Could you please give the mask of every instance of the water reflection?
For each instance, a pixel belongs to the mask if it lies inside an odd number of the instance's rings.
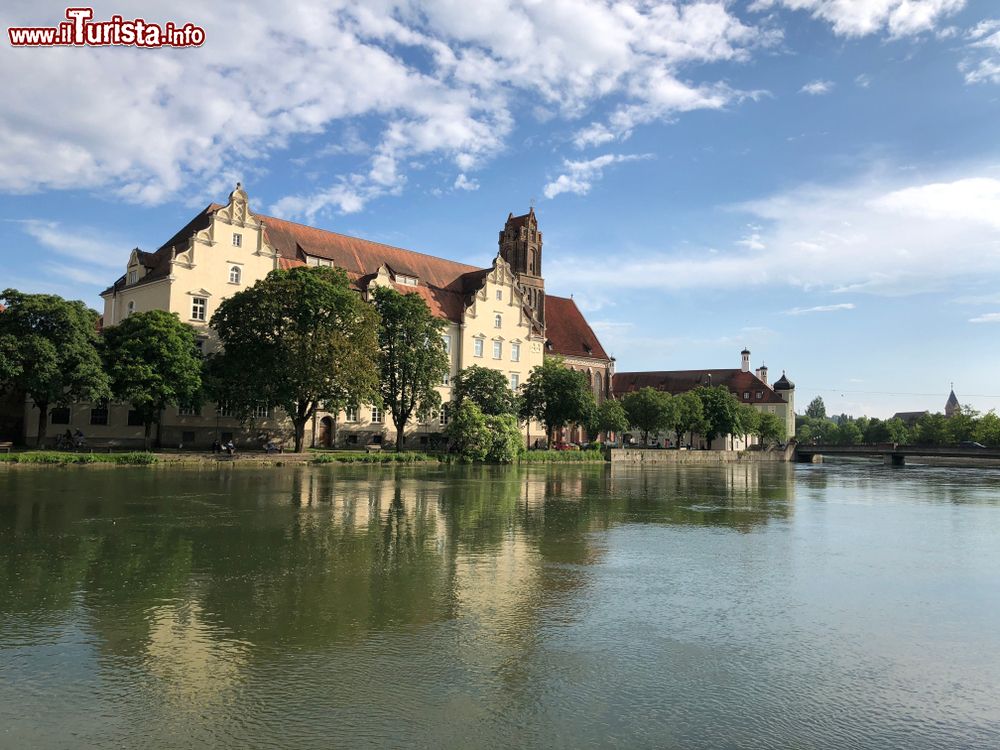
[[[572,698],[602,706],[615,697],[588,692],[632,673],[635,683],[664,696],[668,674],[690,691],[682,676],[697,652],[675,654],[664,637],[731,647],[753,636],[765,642],[791,622],[800,636],[816,624],[784,596],[810,573],[796,567],[803,553],[788,530],[806,500],[826,503],[841,493],[856,499],[886,491],[886,475],[867,468],[836,475],[831,468],[746,465],[658,470],[615,465],[568,467],[328,467],[225,471],[11,471],[0,475],[0,714],[12,741],[35,746],[63,746],[68,736],[86,736],[88,745],[161,744],[166,737],[182,737],[180,744],[244,744],[264,735],[283,744],[408,744],[415,730],[424,743],[443,746],[607,744],[585,709],[574,730],[560,724],[559,711],[574,711]],[[944,474],[914,475],[908,496],[974,503],[993,502],[987,485]],[[722,680],[748,702],[758,675],[746,674]],[[822,516],[809,504],[799,525],[809,531]],[[72,688],[59,672],[69,662],[79,672]],[[829,543],[829,528],[809,538],[813,548]],[[66,719],[43,717],[56,704],[67,709]],[[290,715],[304,734],[287,734]],[[665,745],[663,731],[644,744]]]

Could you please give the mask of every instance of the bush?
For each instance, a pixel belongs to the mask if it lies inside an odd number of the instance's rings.
[[[598,450],[565,451],[549,450],[542,450],[538,451],[528,451],[522,456],[521,460],[526,463],[547,462],[557,463],[568,462],[605,462],[605,457],[603,451]]]
[[[385,452],[375,453],[347,452],[345,453],[329,453],[318,455],[311,459],[310,463],[315,464],[346,463],[362,463],[375,464],[400,463],[439,462],[441,458],[419,452]]]
[[[525,450],[524,441],[517,419],[512,415],[487,416],[485,420],[489,448],[485,459],[491,463],[505,464],[514,463]]]
[[[51,465],[92,464],[96,463],[122,465],[151,465],[156,463],[158,459],[154,454],[143,452],[134,452],[118,454],[68,453],[45,451],[34,451],[21,453],[0,454],[0,461],[21,464],[42,464]]]

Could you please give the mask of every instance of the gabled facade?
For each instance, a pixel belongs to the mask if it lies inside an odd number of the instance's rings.
[[[434,315],[446,321],[445,342],[451,362],[450,373],[438,387],[444,404],[451,400],[451,380],[460,370],[474,364],[503,372],[512,389],[517,390],[546,355],[564,356],[567,365],[586,373],[599,399],[609,396],[613,364],[572,299],[545,296],[541,267],[541,236],[533,210],[520,217],[509,215],[495,256],[488,267],[477,267],[252,212],[247,195],[239,183],[226,204],[210,204],[153,253],[136,248],[129,254],[124,274],[102,293],[104,305],[103,325],[115,325],[129,315],[157,308],[173,312],[200,331],[203,351],[210,352],[219,345],[208,324],[221,302],[276,269],[298,266],[334,266],[345,270],[353,287],[367,298],[374,287],[383,286],[422,297]],[[224,405],[205,404],[199,411],[171,409],[162,418],[161,435],[164,446],[206,446],[215,440],[234,439],[246,447],[265,440],[288,438],[290,426],[281,414],[261,413],[248,425],[239,424]],[[317,414],[305,439],[314,445],[347,446],[395,440],[391,418],[370,404],[346,412]],[[93,442],[113,441],[123,445],[140,444],[143,432],[126,405],[77,404],[66,413],[60,412],[49,435],[57,435],[63,426],[82,429]],[[426,446],[447,425],[447,410],[427,421],[407,425],[407,443],[412,447]],[[528,425],[527,437],[544,435],[540,424]],[[575,439],[586,437],[577,429]]]

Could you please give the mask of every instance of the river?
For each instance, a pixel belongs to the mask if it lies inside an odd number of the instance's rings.
[[[341,466],[269,468],[0,468],[0,748],[416,747],[435,748],[1000,748],[1000,472],[859,464],[698,467],[536,466],[522,468]]]

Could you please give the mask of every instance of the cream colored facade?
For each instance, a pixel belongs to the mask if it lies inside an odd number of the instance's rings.
[[[246,192],[238,184],[225,205],[210,205],[155,253],[132,250],[121,278],[101,295],[104,302],[103,325],[116,325],[131,314],[157,309],[170,311],[199,330],[202,349],[208,354],[219,346],[208,323],[222,301],[277,269],[300,265],[339,265],[309,244],[296,242],[294,258],[269,237],[268,225],[293,226],[289,223],[253,214]],[[453,377],[464,368],[477,365],[502,372],[513,391],[524,384],[546,355],[554,352],[527,294],[537,295],[541,257],[541,233],[534,230],[538,256],[532,255],[531,291],[498,251],[489,269],[468,268],[469,288],[463,292],[460,314],[447,315],[446,344],[452,362],[448,378],[438,389],[444,405],[451,401]],[[168,408],[162,416],[159,433],[163,447],[206,447],[216,440],[233,440],[241,447],[256,447],[273,440],[289,443],[292,425],[281,413],[263,412],[244,425],[230,415],[224,405],[204,404],[198,411]],[[90,445],[139,446],[143,441],[143,430],[126,404],[76,404],[66,414],[60,412],[47,430],[51,442],[65,429],[82,431]],[[348,412],[316,414],[307,429],[305,444],[349,447],[396,440],[391,416],[369,404]],[[372,286],[391,286],[404,293],[432,294],[426,279],[382,263],[373,274],[347,273],[366,299]],[[448,421],[446,412],[423,422],[412,421],[406,427],[407,447],[429,447]],[[602,368],[601,382],[610,382],[610,360],[580,362],[579,367]],[[29,402],[25,417],[29,442],[35,438],[37,419]],[[525,426],[526,440],[544,436],[544,429],[536,422]],[[305,226],[300,230],[334,236]],[[465,268],[433,258],[436,263]],[[528,217],[535,228],[533,212]]]

